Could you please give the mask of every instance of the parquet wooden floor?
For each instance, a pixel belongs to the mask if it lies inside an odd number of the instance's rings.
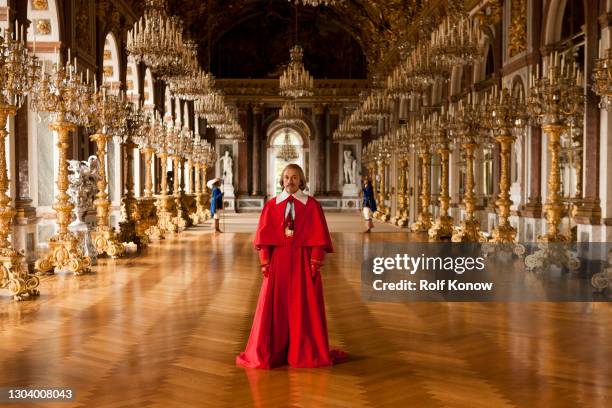
[[[5,292],[0,299],[0,387],[18,386],[71,387],[77,392],[75,403],[27,405],[67,407],[487,407],[612,407],[612,307],[601,303],[377,303],[360,300],[360,262],[363,239],[378,242],[415,240],[420,237],[378,224],[378,232],[365,236],[358,232],[361,225],[356,215],[328,214],[336,250],[324,267],[324,285],[331,344],[347,351],[352,359],[335,367],[316,369],[245,370],[234,365],[234,356],[245,347],[261,281],[251,241],[256,215],[230,216],[226,221],[227,233],[215,236],[202,226],[150,247],[142,257],[114,261],[102,259],[93,274],[75,278],[64,274],[44,279],[40,300],[16,303],[9,300]]]

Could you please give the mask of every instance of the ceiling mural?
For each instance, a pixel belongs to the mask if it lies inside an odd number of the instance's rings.
[[[228,53],[244,52],[250,56],[255,56],[255,60],[249,63],[255,70],[251,76],[272,74],[273,70],[272,64],[288,60],[288,44],[278,49],[266,51],[266,56],[271,58],[270,63],[264,64],[260,55],[266,38],[273,42],[268,48],[281,45],[282,39],[291,39],[295,9],[292,3],[284,0],[169,0],[170,10],[184,19],[186,28],[198,42],[203,67],[208,65],[207,57],[210,53],[214,70],[216,65],[223,76],[225,68],[241,76],[248,76],[247,68],[230,70],[228,65],[232,62],[217,54],[221,43]],[[360,72],[357,66],[365,60],[368,66],[374,66],[384,58],[383,51],[396,48],[405,38],[417,16],[430,5],[442,2],[438,0],[346,0],[339,5],[314,7],[302,6],[297,7],[299,24],[301,44],[306,50],[306,65],[309,57],[317,57],[315,48],[326,48],[328,54],[345,46],[351,48],[342,55],[336,55],[330,66],[342,59],[355,58],[353,42],[361,48],[362,59],[342,61],[343,69],[352,72],[354,77],[359,77]],[[336,71],[327,71],[324,63],[316,61],[312,67],[314,74],[317,70],[331,77],[341,74]],[[144,0],[128,0],[136,13],[141,14]],[[253,29],[265,25],[270,32],[251,38]],[[328,41],[331,37],[340,39],[340,44]],[[308,36],[318,29],[322,31],[320,35]],[[347,33],[354,41],[349,41],[343,33]],[[269,22],[280,26],[266,26]],[[279,37],[267,37],[268,33]],[[329,56],[319,54],[321,58]],[[243,62],[243,57],[236,56]]]

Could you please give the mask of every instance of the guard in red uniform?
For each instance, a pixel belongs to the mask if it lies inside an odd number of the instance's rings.
[[[281,194],[267,202],[261,214],[253,245],[258,251],[264,280],[262,285],[251,331],[246,350],[236,358],[236,363],[241,366],[255,368],[271,368],[288,364],[294,367],[314,367],[327,366],[345,358],[346,354],[342,351],[329,349],[327,328],[320,271],[324,261],[325,253],[333,251],[331,240],[322,208],[316,200],[303,192],[306,182],[303,171],[298,165],[290,164],[283,171],[280,182],[284,189]]]

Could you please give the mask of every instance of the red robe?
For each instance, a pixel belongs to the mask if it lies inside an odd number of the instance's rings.
[[[295,216],[293,237],[286,237],[284,231],[285,211],[289,198],[277,204],[275,199],[269,200],[263,209],[255,236],[254,245],[257,250],[269,252],[259,255],[270,260],[270,267],[268,277],[264,277],[248,343],[244,352],[237,356],[236,363],[241,366],[255,368],[271,368],[288,364],[294,367],[316,367],[332,365],[335,360],[345,357],[344,353],[335,350],[330,353],[321,279],[320,275],[311,269],[310,262],[312,258],[322,261],[326,252],[334,252],[321,205],[310,196],[305,206],[298,199],[294,200]]]

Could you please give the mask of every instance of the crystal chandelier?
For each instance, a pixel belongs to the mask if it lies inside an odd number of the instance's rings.
[[[334,132],[332,137],[333,141],[341,141],[346,140],[357,139],[361,137],[361,132],[356,129],[347,123],[342,123]]]
[[[218,132],[219,138],[223,139],[238,140],[244,140],[244,133],[240,125],[236,121],[232,119],[232,121],[228,124],[218,127]]]
[[[201,98],[196,100],[194,106],[195,114],[206,119],[209,127],[222,123],[225,117],[225,104],[223,95],[219,92],[212,92]]]
[[[303,115],[301,110],[295,101],[286,101],[283,105],[279,112],[279,116],[278,121],[283,124],[294,124],[299,122],[303,120]]]
[[[283,144],[281,145],[276,157],[286,162],[289,162],[297,159],[299,156],[296,149],[294,145],[291,144],[290,140],[289,129],[285,129],[285,139]]]
[[[365,117],[372,120],[376,120],[383,119],[391,115],[391,103],[387,94],[385,90],[381,89],[375,89],[371,93],[366,100],[363,105],[363,113]]]
[[[362,131],[368,130],[376,124],[376,121],[366,116],[363,111],[362,108],[358,108],[348,117],[347,122],[350,126],[357,130]]]
[[[196,100],[213,92],[215,81],[213,75],[198,69],[197,74],[188,75],[174,78],[169,81],[170,92],[175,96],[185,100]]]
[[[180,21],[177,17],[169,17],[167,13],[167,0],[146,0],[144,14],[134,25],[133,29],[128,32],[126,49],[128,54],[132,55],[137,62],[144,62],[156,75],[167,76],[186,73],[183,59],[186,52],[182,37],[182,27]]]
[[[597,59],[593,74],[593,91],[602,98],[599,105],[601,109],[609,110],[612,106],[612,47],[606,50],[604,57]]]
[[[479,44],[479,39],[480,35],[479,30],[474,21],[467,17],[463,16],[458,19],[456,18],[446,17],[445,21],[432,33],[431,42],[432,53],[437,57],[450,66],[469,64],[476,62],[481,56]]]
[[[287,68],[280,77],[280,95],[287,97],[296,98],[314,95],[314,82],[313,78],[305,68],[302,61],[303,57],[303,50],[299,45],[295,45],[290,52],[290,62]]]

